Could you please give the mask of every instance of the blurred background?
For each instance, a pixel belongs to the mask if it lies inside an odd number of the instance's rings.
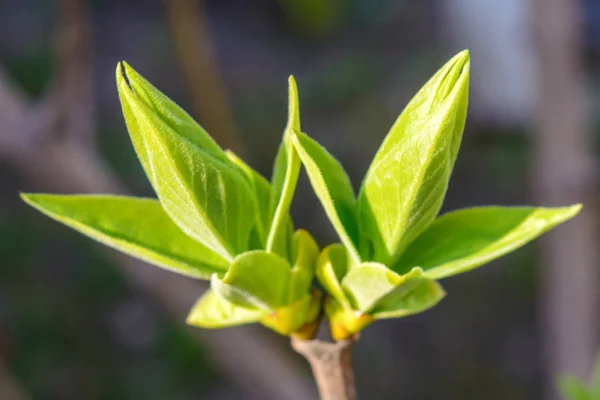
[[[223,147],[232,148],[268,177],[285,122],[288,75],[294,74],[299,84],[303,130],[325,145],[347,168],[356,187],[390,126],[412,95],[452,55],[467,47],[471,50],[472,70],[470,109],[463,144],[443,210],[490,204],[522,204],[565,205],[583,201],[586,210],[577,218],[537,242],[476,271],[442,282],[450,295],[435,309],[407,319],[379,322],[365,331],[353,354],[359,396],[364,399],[482,399],[491,400],[560,399],[553,390],[555,374],[567,371],[586,379],[600,341],[598,322],[600,318],[596,185],[600,103],[600,2],[592,0],[418,0],[163,0],[0,0],[0,399],[252,399],[300,400],[317,398],[306,361],[290,350],[287,340],[257,326],[212,332],[184,327],[184,314],[206,287],[107,250],[25,206],[18,198],[18,191],[76,192],[153,194],[134,153],[125,128],[114,81],[115,65],[123,59],[198,119]],[[306,179],[302,174],[293,206],[295,223],[314,232],[321,246],[337,240]]]

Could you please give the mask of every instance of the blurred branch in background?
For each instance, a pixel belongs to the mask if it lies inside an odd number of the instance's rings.
[[[17,381],[10,373],[0,359],[0,399],[5,400],[27,400],[30,398],[23,388]]]
[[[91,27],[87,21],[84,0],[62,0],[60,4],[61,20],[58,30],[56,53],[58,70],[48,92],[37,102],[29,101],[20,90],[12,86],[7,76],[0,69],[0,119],[2,123],[0,138],[0,156],[8,161],[41,189],[54,191],[88,193],[127,193],[125,187],[105,164],[93,145],[94,115]],[[314,398],[314,393],[302,380],[303,372],[291,352],[280,349],[260,331],[250,328],[213,332],[194,330],[193,334],[203,342],[215,362],[244,390],[245,398],[303,400]],[[179,321],[183,321],[189,308],[203,290],[196,282],[165,272],[122,254],[110,251],[109,255],[131,284],[146,293],[167,310]]]
[[[243,155],[243,147],[239,139],[233,117],[227,99],[226,91],[220,77],[214,52],[210,40],[203,9],[198,0],[165,0],[166,11],[175,48],[176,48],[185,81],[191,94],[195,117],[223,148],[231,149],[239,155]]]
[[[596,176],[592,123],[587,104],[586,77],[583,61],[582,28],[579,18],[581,3],[569,0],[534,0],[533,7],[536,53],[536,83],[537,91],[534,118],[534,142],[533,189],[538,201],[545,205],[565,205],[583,201],[585,206],[581,215],[558,230],[547,235],[541,243],[541,258],[544,275],[541,300],[547,374],[547,399],[560,399],[551,381],[558,372],[567,372],[586,377],[594,358],[598,344],[598,284],[600,277],[598,251],[599,247]]]

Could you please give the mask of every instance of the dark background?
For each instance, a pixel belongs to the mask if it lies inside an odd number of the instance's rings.
[[[51,129],[29,129],[40,119],[38,109],[58,100],[46,95],[65,80],[75,80],[75,91],[87,85],[60,63],[61,30],[70,20],[59,11],[83,4],[89,39],[70,62],[91,60],[93,89],[87,98],[93,114],[78,101],[66,102],[76,120],[84,116],[95,135],[78,141],[101,155],[102,161],[136,195],[153,195],[130,144],[120,109],[114,78],[115,63],[124,59],[160,89],[196,116],[222,145],[234,148],[253,166],[268,177],[286,119],[287,76],[294,73],[299,85],[302,129],[323,144],[346,166],[356,188],[385,134],[410,97],[452,55],[465,48],[471,49],[472,70],[470,114],[444,210],[491,204],[513,205],[545,202],[544,189],[536,190],[546,171],[535,159],[544,159],[544,121],[561,117],[545,107],[544,70],[563,63],[560,35],[566,34],[575,67],[556,70],[565,80],[559,109],[576,107],[584,96],[583,126],[559,131],[561,147],[576,137],[575,153],[551,150],[553,171],[574,171],[572,176],[590,174],[564,200],[585,201],[590,223],[573,225],[568,232],[587,236],[592,246],[563,248],[579,254],[584,268],[598,269],[595,260],[595,166],[570,168],[572,160],[595,158],[598,108],[598,65],[600,50],[600,5],[595,1],[550,1],[546,7],[556,7],[556,19],[547,24],[536,10],[544,1],[406,0],[206,0],[199,9],[184,1],[88,1],[0,0],[0,65],[7,81],[31,100],[21,121],[11,125],[11,108],[0,121],[0,135],[27,138],[28,146],[12,148],[0,141],[0,399],[282,399],[272,388],[284,384],[281,365],[265,363],[260,351],[249,358],[241,355],[257,336],[306,391],[314,394],[309,370],[300,357],[289,351],[286,341],[262,328],[245,330],[225,345],[218,331],[198,338],[162,300],[180,294],[175,286],[161,297],[125,274],[99,246],[33,211],[18,200],[18,191],[74,191],[72,174],[96,161],[75,148],[61,152],[60,159],[82,159],[62,172],[43,175],[55,165],[33,151],[70,138],[44,131],[62,132],[64,121],[50,123]],[[365,331],[353,354],[359,395],[364,399],[456,399],[517,400],[550,398],[551,377],[572,367],[585,371],[593,354],[569,358],[569,345],[587,336],[599,343],[593,320],[581,314],[591,333],[584,334],[577,325],[556,337],[568,354],[556,354],[547,337],[555,318],[573,311],[551,312],[557,295],[535,245],[530,245],[481,269],[442,282],[449,295],[438,307],[418,316],[376,323]],[[296,226],[310,229],[323,247],[336,238],[303,174],[292,206]],[[537,23],[558,29],[548,52],[536,50],[536,41],[543,41]],[[197,13],[196,30],[176,36],[189,13]],[[599,308],[588,288],[600,284],[598,280],[580,289],[592,311]],[[576,34],[561,32],[562,23],[575,26]],[[7,92],[0,89],[0,109],[7,104]],[[96,191],[95,181],[79,191]],[[259,378],[244,379],[246,369]]]

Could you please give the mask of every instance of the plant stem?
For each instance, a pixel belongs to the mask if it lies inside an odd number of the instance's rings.
[[[318,340],[304,340],[292,337],[292,347],[306,358],[311,366],[314,375],[316,380],[321,400],[356,400],[357,398],[351,361],[351,349],[357,338],[352,338],[348,340],[333,342]]]

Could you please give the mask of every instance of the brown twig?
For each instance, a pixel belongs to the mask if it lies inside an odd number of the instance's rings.
[[[86,17],[84,0],[60,0],[61,21],[58,27],[56,54],[58,63],[58,71],[47,93],[37,102],[32,102],[18,89],[11,84],[4,72],[0,71],[0,156],[28,178],[41,190],[86,193],[127,193],[127,189],[105,163],[93,144],[94,133],[91,28]],[[251,327],[215,332],[194,329],[193,333],[207,348],[216,364],[227,373],[250,397],[292,400],[303,400],[314,398],[314,391],[307,387],[300,378],[302,372],[295,361],[260,331]],[[140,261],[103,247],[130,284],[147,294],[168,311],[179,321],[183,321],[189,308],[207,286],[152,267]]]
[[[321,400],[356,400],[357,398],[351,361],[351,351],[352,347],[356,341],[356,338],[342,341],[332,342],[315,339],[316,340],[303,340],[296,338],[292,338],[292,347],[306,358],[311,366],[319,391]]]

